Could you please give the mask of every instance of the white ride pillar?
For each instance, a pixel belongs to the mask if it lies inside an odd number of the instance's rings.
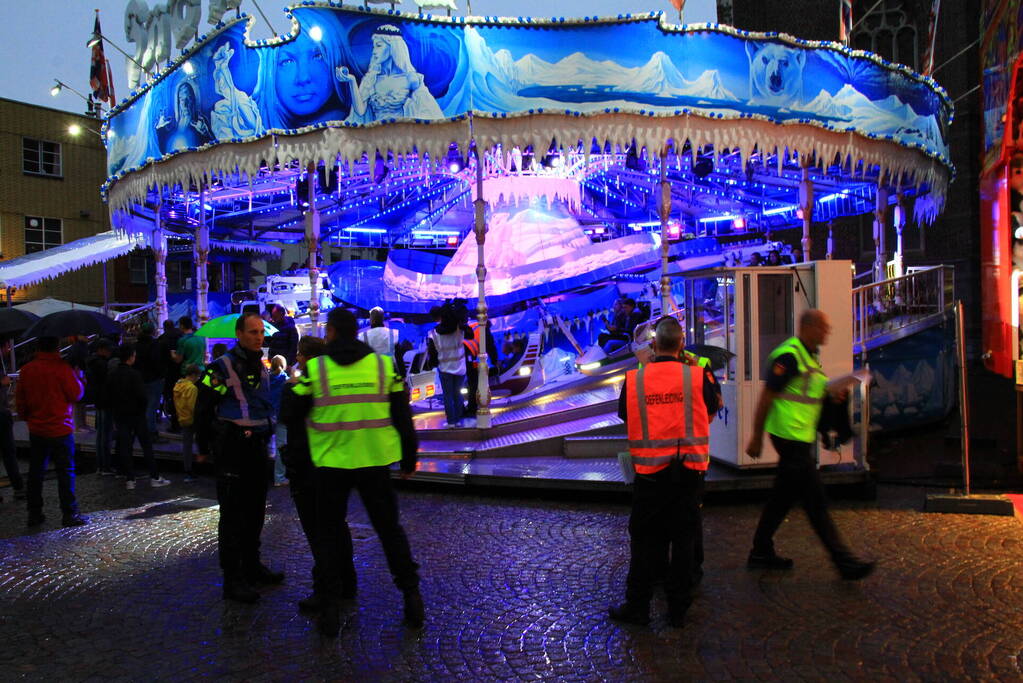
[[[197,307],[197,330],[209,320],[208,297],[209,286],[207,270],[209,251],[209,230],[206,220],[205,197],[205,184],[200,184],[199,198],[200,210],[200,221],[195,233],[194,246],[194,253],[196,273]]]
[[[813,216],[814,196],[814,185],[809,176],[808,159],[804,158],[802,162],[802,177],[799,187],[799,205],[802,212],[803,229],[801,243],[803,254],[803,261],[807,262],[811,260],[810,252],[811,246],[810,230]]]
[[[669,315],[674,309],[674,303],[671,293],[671,280],[668,274],[669,247],[668,242],[668,222],[671,204],[671,195],[670,184],[667,179],[667,149],[662,152],[660,159],[660,202],[659,206],[661,249],[661,267],[660,290],[661,295],[662,315]]]
[[[168,251],[167,238],[162,226],[162,202],[157,204],[155,215],[155,224],[152,236],[151,247],[154,253],[155,267],[155,281],[156,299],[155,303],[156,313],[156,325],[158,331],[162,330],[163,323],[168,317],[169,312],[167,298],[166,260]]]
[[[904,194],[900,190],[897,194],[897,199],[893,214],[894,225],[896,232],[896,246],[894,256],[894,275],[896,278],[901,277],[904,273],[903,248],[903,229],[906,221],[905,214]]]
[[[875,249],[874,274],[874,281],[879,282],[887,279],[886,268],[886,224],[888,201],[888,191],[884,186],[879,186],[876,196],[876,201],[874,213],[873,234]]]
[[[477,427],[481,429],[489,429],[491,425],[489,378],[487,335],[488,312],[485,294],[485,287],[487,271],[485,264],[485,244],[487,228],[485,210],[486,205],[483,196],[483,160],[478,146],[475,146],[476,166],[477,197],[474,203],[474,232],[477,244],[477,262],[476,273],[478,284],[478,296],[477,317],[479,328],[478,378],[477,391]]]
[[[308,193],[305,199],[309,205],[305,214],[305,232],[308,254],[308,265],[310,284],[310,297],[308,309],[313,336],[321,336],[318,324],[319,318],[319,266],[320,218],[316,204],[316,165],[313,161],[307,165],[307,183]]]

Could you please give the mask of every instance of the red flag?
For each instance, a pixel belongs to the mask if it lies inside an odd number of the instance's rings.
[[[940,0],[933,0],[929,18],[929,27],[925,52],[921,64],[921,70],[924,75],[929,76],[933,73],[934,62],[937,20],[940,10]]]
[[[115,106],[116,102],[113,87],[113,81],[109,63],[105,58],[102,38],[92,48],[90,71],[90,85],[93,97],[98,101],[108,101],[111,107]],[[94,27],[94,35],[101,36],[100,22],[97,9]]]
[[[669,0],[674,8],[681,13],[683,11],[686,0]]]
[[[850,42],[852,26],[852,0],[839,0],[840,8],[840,22],[839,39],[844,45],[848,46]]]

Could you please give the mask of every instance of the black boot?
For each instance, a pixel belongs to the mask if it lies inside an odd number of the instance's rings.
[[[260,595],[241,577],[225,577],[223,588],[223,597],[227,600],[231,600],[247,604],[251,604],[256,602],[260,599]]]
[[[408,626],[414,628],[420,628],[424,625],[425,618],[424,603],[420,591],[416,588],[404,591],[404,623]]]
[[[612,620],[639,625],[648,625],[650,620],[649,604],[642,604],[627,601],[619,605],[610,607],[608,613]]]

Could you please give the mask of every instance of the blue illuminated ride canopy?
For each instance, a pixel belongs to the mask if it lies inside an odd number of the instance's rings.
[[[933,81],[868,53],[849,50],[834,43],[803,41],[775,34],[754,34],[721,26],[671,27],[659,13],[612,19],[549,20],[477,18],[427,18],[309,3],[291,8],[292,33],[267,41],[247,42],[244,18],[223,25],[154,81],[111,113],[107,126],[109,190],[120,207],[141,198],[150,187],[193,181],[209,171],[254,173],[269,160],[359,158],[364,154],[425,152],[442,157],[450,141],[474,138],[481,145],[549,143],[553,135],[564,145],[586,140],[638,143],[656,151],[670,139],[752,152],[799,150],[887,169],[894,177],[942,191],[950,173],[947,134],[953,111],[948,95]],[[141,169],[148,171],[129,185],[121,180]]]

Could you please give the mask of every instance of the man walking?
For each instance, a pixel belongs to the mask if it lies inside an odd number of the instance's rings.
[[[797,336],[784,341],[768,357],[765,385],[756,408],[753,433],[745,450],[751,458],[759,459],[762,449],[762,434],[766,430],[779,457],[778,470],[771,495],[762,513],[754,538],[747,565],[751,569],[792,569],[794,560],[776,555],[773,536],[796,499],[801,499],[811,525],[828,551],[842,579],[858,580],[870,575],[875,563],[858,560],[843,542],[828,512],[826,498],[817,470],[813,449],[823,402],[827,399],[827,378],[815,356],[830,334],[831,327],[826,313],[812,308],[801,315]]]
[[[291,391],[304,400],[304,407],[295,406],[295,416],[307,415],[310,455],[315,466],[318,542],[323,561],[322,584],[313,589],[323,598],[318,630],[326,636],[337,636],[340,625],[339,603],[345,591],[354,594],[354,586],[342,586],[345,568],[350,566],[351,542],[343,549],[338,541],[347,534],[346,520],[348,496],[356,488],[383,547],[394,582],[404,595],[404,623],[416,629],[424,624],[424,607],[419,588],[418,565],[414,562],[406,535],[400,523],[397,501],[390,480],[390,465],[399,460],[403,478],[415,472],[418,445],[405,388],[389,357],[378,355],[357,339],[358,325],[353,313],[337,307],[329,312],[326,327],[327,355],[306,360],[307,371]]]
[[[653,586],[657,573],[667,567],[664,585],[668,602],[670,625],[681,628],[692,598],[697,542],[701,535],[700,496],[709,462],[709,424],[720,405],[720,390],[711,373],[698,365],[680,362],[685,334],[675,318],[662,318],[655,327],[653,362],[627,374],[619,402],[619,415],[626,420],[630,450],[635,476],[632,509],[629,524],[631,558],[626,583],[626,602],[608,609],[612,619],[633,624],[649,624]]]
[[[16,390],[16,401],[19,417],[28,423],[31,453],[28,481],[28,526],[36,526],[44,523],[42,487],[47,461],[53,458],[57,475],[63,527],[82,526],[89,521],[79,514],[75,494],[74,439],[73,405],[83,397],[83,383],[68,364],[63,361],[58,352],[58,339],[54,337],[41,337],[38,341],[38,350],[31,361],[22,368]]]
[[[217,494],[220,505],[220,518],[218,528],[218,545],[220,564],[224,575],[223,598],[246,603],[256,602],[260,596],[252,584],[281,584],[285,574],[268,569],[260,560],[260,536],[264,524],[270,464],[268,445],[273,428],[268,372],[262,361],[262,347],[264,339],[264,322],[258,314],[251,312],[240,315],[236,323],[237,344],[226,354],[211,363],[201,383],[217,395],[213,449],[217,472]]]

